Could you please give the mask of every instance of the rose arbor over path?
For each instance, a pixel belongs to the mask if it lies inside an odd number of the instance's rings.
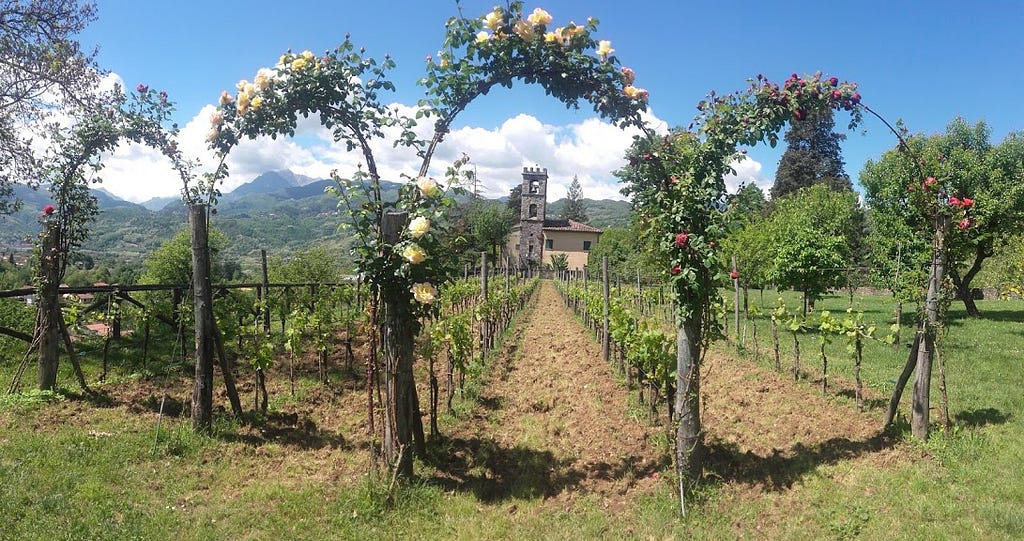
[[[412,446],[422,448],[423,434],[413,376],[413,341],[420,328],[420,318],[432,313],[433,290],[450,277],[446,208],[452,204],[439,184],[428,176],[432,156],[460,112],[497,85],[509,87],[516,81],[540,84],[547,93],[573,109],[585,100],[602,116],[624,126],[641,126],[640,113],[646,106],[647,92],[633,85],[633,70],[620,68],[610,42],[595,39],[598,21],[554,27],[552,15],[539,8],[526,15],[518,1],[478,18],[450,18],[441,52],[427,64],[427,75],[420,81],[427,92],[414,119],[403,116],[382,102],[381,93],[395,89],[387,77],[395,62],[388,56],[379,62],[357,49],[348,38],[337,48],[322,55],[285,53],[274,67],[259,70],[252,81],[239,81],[236,94],[222,93],[208,139],[223,160],[243,137],[294,135],[299,115],[319,114],[321,124],[332,131],[335,140],[362,154],[361,168],[350,176],[332,175],[338,183],[337,192],[349,211],[358,240],[357,267],[372,286],[371,314],[383,346],[385,387],[383,455],[402,477],[412,476]],[[408,148],[422,160],[415,180],[402,188],[397,201],[382,201],[379,174],[373,148],[394,127],[401,133],[394,143]],[[433,119],[434,133],[430,140],[419,140],[412,129],[420,119]],[[461,160],[448,169],[448,178],[453,179],[465,161]],[[373,416],[372,393],[368,393],[371,429]],[[369,375],[376,376],[375,358],[371,357]],[[218,179],[227,174],[226,167],[218,168]]]
[[[851,129],[862,120],[862,110],[879,116],[863,105],[855,84],[819,74],[801,77],[794,73],[780,85],[760,75],[745,90],[722,96],[712,93],[697,106],[700,112],[688,131],[675,131],[667,136],[638,139],[628,153],[629,165],[617,173],[625,184],[624,193],[631,195],[642,232],[660,252],[671,283],[678,317],[676,384],[674,411],[677,419],[675,453],[682,513],[686,513],[684,494],[702,472],[703,436],[700,415],[700,365],[710,339],[719,333],[719,324],[712,313],[726,275],[721,263],[726,259],[715,251],[724,233],[725,175],[731,172],[731,163],[744,155],[737,147],[766,141],[774,147],[781,129],[790,119],[801,120],[814,110],[839,109],[851,112]],[[938,286],[942,279],[946,250],[943,238],[950,232],[950,217],[957,216],[964,225],[966,207],[950,202],[934,177],[926,177],[923,163],[917,171],[923,187],[911,201],[920,212],[922,224],[931,224],[935,240],[933,262],[925,312],[919,331],[921,346],[917,359],[918,384],[914,394],[914,435],[926,438],[928,422],[928,386],[937,313]]]

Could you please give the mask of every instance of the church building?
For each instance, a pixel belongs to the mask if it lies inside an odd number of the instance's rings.
[[[590,250],[597,244],[602,230],[573,220],[547,219],[546,214],[546,191],[548,179],[547,168],[524,167],[523,172],[520,218],[519,222],[513,226],[506,250],[511,257],[518,257],[519,266],[545,267],[552,265],[552,258],[564,254],[567,258],[569,269],[576,270],[582,269],[587,263]]]

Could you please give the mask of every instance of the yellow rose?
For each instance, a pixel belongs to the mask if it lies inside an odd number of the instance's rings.
[[[434,179],[427,177],[419,177],[416,181],[418,189],[419,189],[421,194],[426,197],[431,197],[438,194],[440,190],[438,184]]]
[[[287,64],[289,55],[287,53],[281,55],[278,63],[279,65],[283,65]]]
[[[240,91],[244,89],[246,85],[250,84],[248,81],[243,79],[236,83],[236,89]]]
[[[215,127],[209,131],[206,137],[206,142],[212,142],[218,138],[220,134],[219,128]]]
[[[442,58],[439,64],[440,67],[443,68],[447,67],[451,64],[447,58]]]
[[[516,22],[513,28],[513,30],[519,37],[525,41],[528,41],[532,39],[534,33],[532,25],[525,21],[519,20],[521,21]]]
[[[420,216],[412,219],[408,227],[410,233],[413,238],[419,238],[426,234],[430,229],[430,219]]]
[[[476,36],[476,41],[477,45],[485,43],[489,40],[490,36],[486,31],[480,31]]]
[[[419,246],[415,244],[411,244],[405,248],[402,253],[402,257],[410,263],[415,265],[423,262],[426,258],[426,252]]]
[[[597,50],[597,54],[603,59],[606,59],[607,56],[615,52],[611,47],[611,43],[608,39],[599,41],[599,46]]]
[[[221,106],[225,106],[233,102],[234,98],[226,91],[222,91],[220,96],[219,103]]]
[[[261,105],[263,100],[261,97],[257,96],[251,100],[251,106],[254,110],[259,108]]]
[[[222,124],[224,119],[222,111],[215,111],[210,117],[210,121],[212,126],[216,127]]]
[[[431,283],[415,283],[411,289],[415,299],[418,302],[426,304],[431,304],[438,296],[438,291]]]
[[[545,42],[552,43],[556,41],[559,39],[556,35],[556,34],[552,32],[547,32],[549,33],[544,34],[544,38]]]
[[[244,114],[248,110],[250,103],[251,97],[247,94],[243,92],[239,94],[237,101],[237,112],[240,114]]]
[[[259,90],[266,90],[270,85],[274,77],[274,73],[270,70],[262,67],[257,73],[254,79],[255,86],[259,88]]]
[[[635,87],[631,85],[627,86],[623,89],[623,93],[628,97],[632,99],[641,100],[648,98],[648,92],[644,89]]]
[[[300,71],[308,66],[308,60],[300,57],[292,61],[291,66],[294,71]]]
[[[315,56],[311,51],[307,50],[306,50],[301,53],[301,56],[307,60],[312,60]]]
[[[538,25],[544,25],[552,23],[552,17],[549,13],[542,9],[538,7],[529,15],[527,19],[531,24]]]
[[[497,30],[502,22],[502,15],[500,11],[496,9],[486,15],[484,19],[483,19],[485,26],[492,30]]]

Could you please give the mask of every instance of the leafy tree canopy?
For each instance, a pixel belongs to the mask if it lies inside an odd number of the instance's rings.
[[[94,62],[94,53],[84,53],[73,37],[95,18],[95,3],[82,3],[72,0],[0,0],[0,123],[0,215],[17,209],[18,201],[11,201],[14,183],[22,182],[36,187],[39,176],[36,171],[40,164],[33,154],[30,144],[31,137],[38,134],[33,131],[60,102],[81,105],[88,100],[96,85],[99,73]]]

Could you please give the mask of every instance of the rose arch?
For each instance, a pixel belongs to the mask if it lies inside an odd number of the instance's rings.
[[[738,147],[767,142],[773,146],[778,142],[778,133],[788,121],[805,119],[811,112],[829,109],[849,111],[851,129],[861,122],[864,110],[878,117],[900,138],[902,150],[910,151],[902,134],[863,104],[855,84],[817,74],[801,77],[794,73],[780,85],[758,74],[747,89],[722,96],[712,93],[698,105],[699,114],[687,131],[675,131],[664,137],[650,135],[636,141],[628,153],[629,165],[617,173],[625,184],[624,193],[631,195],[641,230],[664,259],[678,313],[676,384],[674,409],[677,420],[675,454],[682,513],[686,513],[684,495],[702,471],[703,437],[700,415],[700,365],[709,340],[720,333],[720,325],[712,313],[719,289],[728,277],[715,247],[725,232],[722,211],[726,196],[724,176],[732,171],[730,164],[746,153]],[[927,294],[926,315],[919,330],[921,348],[916,363],[921,391],[915,387],[914,423],[923,414],[924,437],[927,433],[927,383],[930,378],[930,345],[934,338],[938,284],[942,281],[944,254],[943,236],[949,232],[950,216],[963,214],[968,209],[950,203],[936,179],[925,174],[928,166],[916,158],[919,189],[911,192],[911,201],[935,236],[933,266]]]
[[[423,451],[423,432],[413,374],[413,341],[420,328],[420,317],[432,313],[435,287],[452,274],[448,257],[445,208],[451,204],[442,185],[428,176],[433,155],[461,111],[496,86],[510,87],[516,81],[540,85],[547,93],[573,109],[587,101],[599,115],[623,126],[641,126],[640,113],[646,106],[647,92],[633,85],[633,71],[620,66],[609,41],[596,40],[597,20],[555,26],[552,15],[539,8],[525,14],[521,2],[512,2],[505,8],[496,8],[481,18],[456,17],[449,19],[440,53],[428,62],[425,76],[419,81],[426,91],[415,118],[404,117],[383,103],[381,93],[395,89],[387,74],[395,65],[389,55],[379,62],[354,47],[348,36],[338,48],[319,56],[309,51],[283,54],[275,66],[259,70],[251,81],[239,81],[236,93],[224,92],[211,119],[210,144],[223,159],[242,138],[294,135],[299,116],[318,115],[322,125],[331,130],[335,140],[362,154],[362,167],[347,179],[332,173],[338,185],[337,193],[349,210],[357,239],[357,268],[372,287],[371,316],[380,332],[386,395],[383,434],[383,455],[400,476],[412,476],[412,450]],[[417,176],[404,185],[396,201],[383,201],[373,143],[386,139],[386,131],[397,129],[401,134],[393,144],[406,147],[422,160]],[[433,137],[420,141],[413,130],[419,118],[433,121]],[[448,168],[448,178],[454,178],[465,161],[461,159]],[[228,173],[222,165],[217,175]]]

